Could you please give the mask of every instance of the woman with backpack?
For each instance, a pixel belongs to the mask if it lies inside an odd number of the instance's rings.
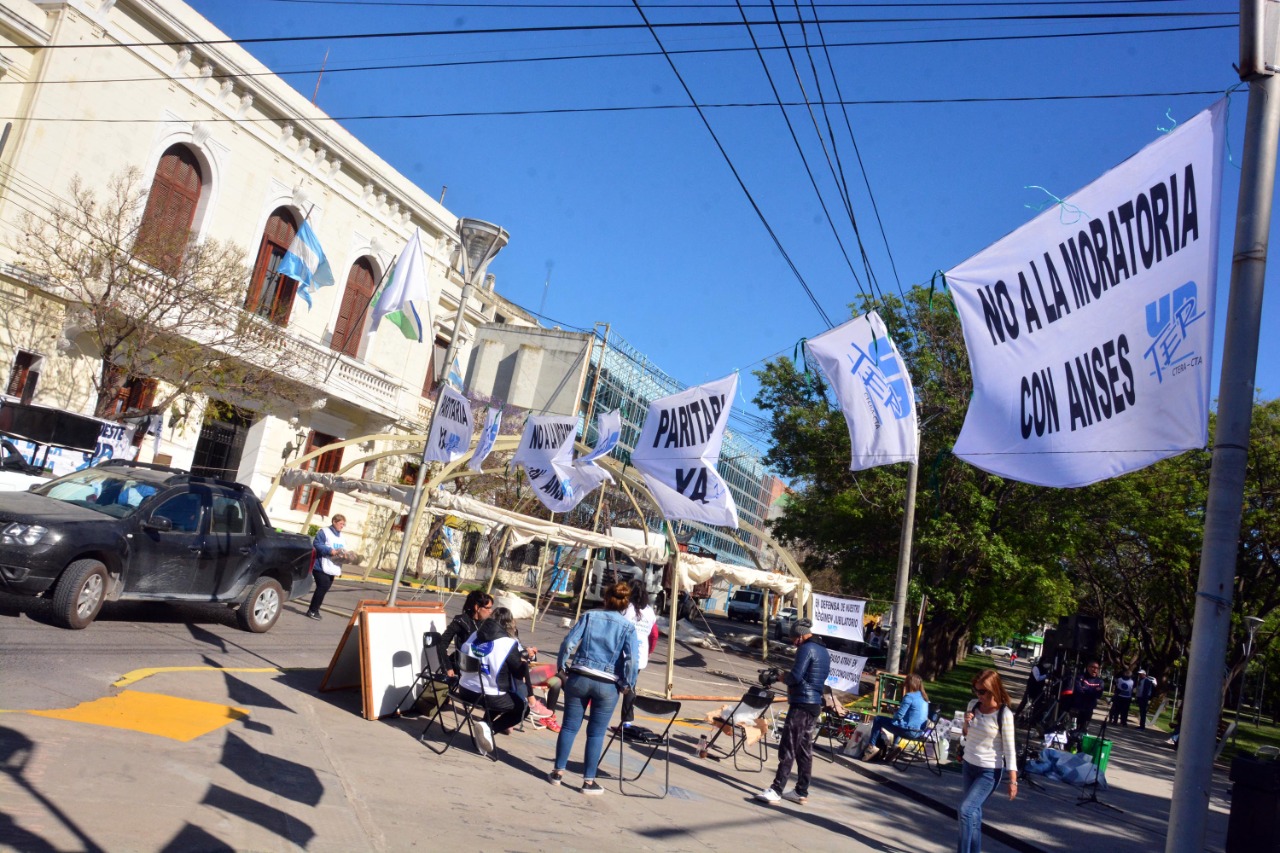
[[[963,798],[958,809],[959,823],[958,853],[980,853],[982,833],[982,807],[1006,774],[1009,782],[1009,799],[1015,799],[1017,792],[1017,774],[1014,715],[1010,707],[1011,699],[995,670],[984,669],[973,678],[972,685],[976,698],[970,701],[964,719],[963,733],[965,737],[963,769]]]

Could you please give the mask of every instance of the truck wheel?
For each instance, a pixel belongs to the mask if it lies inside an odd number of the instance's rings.
[[[109,578],[105,565],[99,561],[91,559],[73,561],[63,572],[57,583],[53,600],[53,618],[58,625],[71,629],[83,629],[93,622],[100,610],[105,599]]]
[[[254,585],[237,611],[237,620],[240,627],[244,630],[255,633],[263,633],[271,629],[280,616],[282,604],[282,587],[274,578],[262,577]]]

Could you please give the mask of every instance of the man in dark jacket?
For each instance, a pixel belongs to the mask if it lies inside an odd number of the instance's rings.
[[[1104,690],[1103,681],[1100,675],[1100,663],[1092,660],[1087,666],[1084,673],[1080,674],[1077,679],[1074,687],[1073,712],[1076,717],[1076,728],[1082,733],[1087,733],[1096,706]]]
[[[795,662],[790,672],[782,677],[788,688],[789,706],[779,748],[778,768],[772,785],[756,795],[756,799],[774,805],[784,799],[799,804],[806,803],[811,775],[816,723],[822,706],[824,688],[830,669],[830,656],[822,641],[811,633],[812,623],[807,619],[799,619],[793,624],[791,633],[797,649]],[[784,791],[794,761],[797,767],[797,780],[794,790]]]

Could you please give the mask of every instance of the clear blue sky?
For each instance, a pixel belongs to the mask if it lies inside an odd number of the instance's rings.
[[[1032,217],[1049,198],[1032,184],[1066,197],[1236,85],[1237,35],[1233,4],[1203,0],[1148,0],[1144,2],[824,3],[817,6],[835,78],[820,50],[791,52],[811,101],[820,98],[810,62],[818,63],[822,95],[834,102],[836,83],[846,101],[892,101],[848,106],[847,114],[884,229],[883,238],[839,107],[828,112],[871,269],[884,293],[895,293],[959,263]],[[446,206],[458,214],[499,223],[512,238],[492,266],[501,293],[530,310],[542,309],[549,321],[580,328],[602,320],[672,375],[691,385],[742,370],[739,403],[747,407],[757,386],[749,371],[827,327],[766,232],[694,109],[343,121],[348,130],[434,197],[447,184]],[[333,116],[687,106],[689,98],[662,55],[528,62],[511,60],[583,54],[651,53],[657,45],[646,29],[597,29],[246,45],[275,72],[317,69],[330,51],[316,104]],[[764,104],[706,109],[706,115],[745,184],[827,315],[839,324],[868,278],[807,109],[795,105],[787,110],[861,283],[855,280],[823,213],[735,3],[645,5],[652,23],[738,22],[736,26],[659,28],[667,50],[747,48],[672,56],[700,104]],[[191,0],[193,6],[233,38],[642,23],[633,6],[508,5],[316,0]],[[1277,260],[1272,258],[1257,381],[1266,399],[1280,394],[1280,348],[1275,339]],[[1239,171],[1226,165],[1216,358],[1221,351]],[[764,56],[783,101],[804,101],[786,50],[766,50]],[[1228,149],[1239,162],[1246,106],[1245,88],[1231,98]],[[473,63],[497,62],[355,73],[341,69],[368,64]],[[782,44],[776,25],[752,27],[764,49]],[[1039,15],[1137,15],[1125,17],[1030,20],[978,20]],[[752,21],[770,22],[774,11],[755,0],[744,9]],[[1016,39],[1009,36],[1130,31],[1125,35]],[[315,73],[285,78],[311,98]],[[799,26],[784,28],[789,44],[803,46]],[[961,100],[1055,97],[1051,100],[960,102]],[[1002,40],[901,43],[1003,36]],[[794,21],[794,4],[778,12]],[[1066,99],[1100,95],[1156,96]]]

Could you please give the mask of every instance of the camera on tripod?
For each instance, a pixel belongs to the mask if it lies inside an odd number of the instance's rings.
[[[758,681],[761,686],[767,688],[781,680],[782,675],[781,670],[777,667],[769,667],[758,671]]]

